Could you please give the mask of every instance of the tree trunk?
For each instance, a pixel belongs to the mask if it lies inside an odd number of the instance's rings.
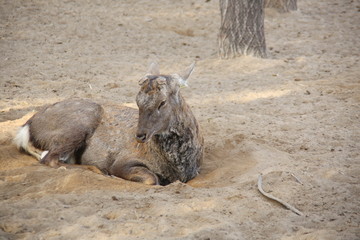
[[[297,0],[265,0],[264,3],[264,7],[267,8],[274,8],[278,9],[278,10],[283,12],[287,12],[295,10],[297,10]]]
[[[257,57],[266,57],[266,48],[264,30],[264,21],[263,0],[220,0],[221,25],[218,37],[219,45],[219,53],[222,58],[232,58],[243,55],[253,55]]]

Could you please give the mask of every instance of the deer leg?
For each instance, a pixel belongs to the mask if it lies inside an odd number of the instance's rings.
[[[51,151],[49,151],[40,159],[40,163],[47,165],[51,167],[58,167],[59,165],[59,154],[55,152]]]
[[[73,168],[84,169],[89,170],[95,173],[102,174],[104,173],[100,170],[100,169],[95,166],[91,165],[78,165],[73,163],[71,163],[75,161],[70,158],[74,157],[70,154],[59,154],[52,151],[44,151],[41,155],[40,163],[47,165],[51,167],[60,167],[62,166],[66,168]],[[71,162],[69,163],[65,163],[69,161]]]
[[[113,164],[110,168],[109,174],[128,180],[136,182],[138,182],[150,185],[159,185],[159,181],[158,177],[143,164],[139,162],[135,161],[133,161],[125,163],[120,163],[116,161]]]
[[[91,171],[95,173],[103,175],[104,174],[98,167],[91,165],[85,165],[71,164],[63,163],[59,162],[58,165],[59,167],[62,166],[68,169],[82,169]]]

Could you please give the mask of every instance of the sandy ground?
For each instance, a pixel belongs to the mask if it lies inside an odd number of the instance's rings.
[[[168,0],[150,1],[141,0],[105,1],[20,1],[0,0],[0,227],[0,239],[279,239],[283,240],[328,239],[360,239],[360,120],[360,51],[360,1],[324,0],[298,0],[299,11],[281,14],[271,9],[267,9],[265,23],[268,59],[242,57],[232,60],[220,60],[217,56],[217,34],[220,23],[218,1],[212,0],[172,1]],[[196,59],[197,67],[189,82],[190,87],[181,90],[200,122],[206,141],[206,154],[201,174],[188,184],[176,183],[163,187],[150,187],[78,169],[53,169],[41,165],[28,156],[18,153],[10,141],[17,128],[40,106],[71,97],[101,99],[134,105],[139,80],[152,60],[159,61],[164,73],[173,73],[181,70]],[[257,189],[257,177],[262,173],[264,190],[286,201],[305,214],[299,216],[261,195]]]

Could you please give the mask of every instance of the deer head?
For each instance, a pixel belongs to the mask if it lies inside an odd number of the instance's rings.
[[[179,113],[183,106],[183,101],[179,89],[183,86],[187,86],[187,80],[195,67],[195,63],[192,64],[180,74],[162,75],[160,74],[158,66],[156,63],[152,63],[147,73],[139,82],[141,89],[137,95],[136,100],[139,110],[139,117],[136,138],[139,143],[144,143],[150,140],[154,135],[163,133],[169,130],[172,123],[176,118],[176,114]]]

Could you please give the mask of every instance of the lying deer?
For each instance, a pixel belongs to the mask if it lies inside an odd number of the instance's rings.
[[[128,180],[148,184],[160,184],[164,185],[178,180],[185,182],[193,178],[198,174],[203,155],[203,138],[200,132],[198,124],[191,110],[180,93],[180,88],[187,84],[187,80],[194,68],[194,64],[190,65],[182,74],[161,75],[156,64],[152,64],[148,72],[139,82],[141,87],[136,99],[139,110],[110,103],[100,105],[92,101],[75,99],[59,102],[45,108],[34,115],[21,127],[15,138],[15,143],[19,149],[37,158],[41,163],[55,167],[65,163],[89,165],[95,166],[105,173]]]

